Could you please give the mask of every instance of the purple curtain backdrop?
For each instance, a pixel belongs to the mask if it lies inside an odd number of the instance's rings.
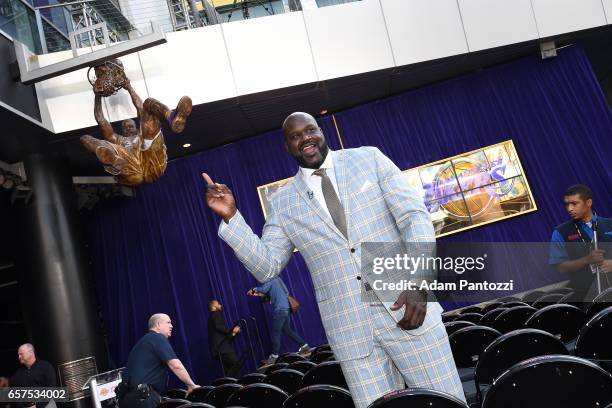
[[[257,320],[264,347],[254,344],[258,359],[270,351],[270,307],[244,295],[256,282],[217,235],[219,219],[208,210],[203,199],[205,189],[199,173],[206,170],[215,181],[227,184],[234,192],[239,209],[257,234],[265,223],[255,187],[295,175],[296,164],[283,148],[281,131],[273,131],[249,139],[172,161],[165,175],[156,183],[137,188],[136,198],[102,201],[93,211],[82,214],[95,276],[98,295],[112,359],[117,366],[124,365],[131,347],[146,330],[146,320],[152,313],[163,312],[170,314],[175,327],[171,341],[179,357],[201,385],[220,376],[220,365],[209,356],[206,327],[208,317],[207,302],[215,297],[223,303],[224,315],[229,324],[252,315]],[[610,158],[612,154],[612,115],[586,57],[580,48],[566,48],[554,59],[543,61],[536,55],[336,114],[341,138],[345,148],[367,145],[377,146],[403,170],[509,139],[513,139],[538,207],[534,213],[463,232],[444,239],[475,242],[502,241],[548,241],[553,226],[567,219],[560,198],[567,185],[580,182],[590,184],[595,194],[595,206],[602,215],[610,215],[612,198]],[[291,291],[302,303],[302,309],[292,320],[295,328],[309,343],[314,345],[326,342],[307,269],[300,255],[296,254],[281,275]],[[543,268],[528,272],[530,283],[536,286],[560,280],[558,275]],[[236,339],[237,353],[245,358],[245,373],[255,370],[244,333]],[[331,117],[319,120],[332,149],[340,149],[339,141]],[[296,350],[296,345],[283,342],[283,351]]]

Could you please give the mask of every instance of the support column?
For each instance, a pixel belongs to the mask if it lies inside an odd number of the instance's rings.
[[[29,185],[34,193],[29,203],[20,205],[20,252],[17,263],[19,283],[27,332],[37,351],[39,358],[49,361],[56,366],[94,357],[99,373],[108,369],[107,355],[104,344],[91,273],[89,269],[84,245],[79,228],[75,193],[65,159],[53,154],[32,154],[25,159],[25,168]],[[88,397],[71,403],[72,407],[83,407],[91,405]],[[74,373],[64,372],[63,383],[69,382]],[[74,383],[82,380],[75,377]],[[79,370],[79,363],[75,363],[75,367]]]

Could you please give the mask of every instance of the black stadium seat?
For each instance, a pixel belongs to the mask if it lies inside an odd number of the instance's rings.
[[[546,355],[559,355],[568,354],[567,350],[562,342],[551,334],[541,330],[531,329],[520,329],[501,335],[485,348],[478,361],[475,371],[475,381],[476,391],[479,397],[479,401],[482,402],[481,393],[481,385],[491,385],[497,377],[514,365],[520,362],[534,357]]]
[[[606,309],[608,307],[612,306],[612,288],[608,288],[597,296],[595,298],[592,302],[587,309],[587,319],[590,319],[602,310]]]
[[[350,393],[345,389],[331,385],[315,385],[300,389],[288,398],[282,408],[354,408],[354,404]]]
[[[505,296],[507,297],[500,298],[495,301],[505,303],[503,304],[517,301],[521,301],[521,299],[515,296]]]
[[[296,370],[301,372],[304,374],[312,368],[316,366],[316,364],[310,361],[299,361],[292,363],[286,368]]]
[[[224,384],[232,383],[236,383],[237,381],[237,379],[233,377],[220,377],[222,378],[218,378],[211,382],[211,385],[216,387],[217,386]]]
[[[238,379],[236,383],[237,383],[244,386],[251,384],[257,383],[261,383],[265,382],[266,375],[261,373],[250,373],[246,375],[245,375]]]
[[[452,334],[449,338],[449,340],[456,366],[459,367],[473,367],[475,366],[482,351],[494,340],[500,336],[500,332],[491,328],[483,326],[474,326],[461,329]]]
[[[183,399],[168,399],[161,402],[157,405],[157,408],[177,408],[184,405],[192,403],[190,401]]]
[[[274,385],[257,383],[259,384],[250,384],[235,392],[228,398],[226,405],[229,406],[242,406],[252,408],[282,408],[284,402],[287,400],[288,396],[284,391]]]
[[[279,363],[286,363],[290,364],[296,361],[306,361],[306,358],[296,353],[290,353],[279,357],[277,361]]]
[[[449,336],[456,331],[462,328],[471,326],[475,326],[476,324],[472,322],[464,321],[458,320],[460,321],[453,321],[445,323],[444,324],[446,331]]]
[[[558,303],[559,300],[563,298],[566,294],[555,293],[551,293],[553,294],[548,294],[541,297],[536,300],[536,301],[531,305],[537,309],[541,309],[549,305]]]
[[[575,347],[575,355],[581,357],[588,359],[601,361],[602,360],[612,361],[612,306],[601,311],[586,323],[580,331]]]
[[[573,289],[569,287],[561,287],[553,290],[551,293],[560,293],[564,295],[566,295],[572,293],[573,293]]]
[[[321,384],[327,384],[349,389],[340,366],[340,363],[336,361],[330,361],[328,362],[322,362],[307,372],[304,376],[302,380],[301,386],[304,387]]]
[[[473,323],[478,324],[478,323],[482,317],[482,314],[478,313],[474,313],[472,312],[470,313],[463,313],[454,318],[453,321],[460,321],[458,320],[464,321],[468,321]]]
[[[331,348],[332,347],[328,344],[324,344],[316,347],[312,350],[312,354],[315,354],[321,351],[332,351]]]
[[[177,388],[172,388],[174,389],[170,389],[165,392],[164,396],[169,398],[170,399],[185,399],[186,394],[188,390]]]
[[[311,354],[310,361],[315,362],[313,363],[318,364],[327,360],[328,358],[333,357],[333,352],[331,351],[320,351],[315,354]]]
[[[186,399],[193,403],[203,403],[205,400],[208,394],[211,390],[215,388],[214,386],[203,386],[194,390],[188,395]]]
[[[263,368],[263,373],[267,375],[275,371],[284,368],[286,368],[290,365],[287,363],[275,363]]]
[[[612,402],[612,375],[593,363],[583,359],[572,356],[561,356],[553,355],[533,358],[515,365],[498,377],[485,396],[482,408],[539,408],[544,407],[565,408],[602,407]]]
[[[455,397],[439,391],[415,388],[413,389],[409,388],[407,389],[390,392],[379,398],[369,405],[368,408],[465,408],[469,407],[464,402],[459,400]]]
[[[490,311],[495,309],[504,307],[504,303],[500,302],[493,302],[488,304],[483,307],[481,312],[483,315],[489,312]]]
[[[519,306],[531,306],[527,303],[522,301],[517,300],[515,301],[505,302],[504,305],[505,308],[511,308]]]
[[[543,330],[554,335],[563,342],[567,343],[575,339],[586,320],[586,316],[584,312],[575,306],[563,304],[551,304],[537,311],[526,321],[525,326],[532,328]]]
[[[579,303],[579,299],[577,299],[577,296],[573,291],[563,295],[564,296],[556,303],[561,304],[571,304],[581,308],[581,306],[575,303]]]
[[[278,370],[273,373],[267,376],[264,382],[268,384],[271,384],[281,389],[289,395],[291,395],[299,389],[301,385],[304,375],[302,372],[287,368],[289,369],[284,369]]]
[[[506,333],[518,329],[523,328],[525,323],[531,315],[535,313],[538,310],[529,306],[516,306],[505,310],[497,316],[491,325],[491,327],[503,333]]]
[[[469,313],[476,313],[483,314],[482,309],[481,307],[477,306],[471,306],[461,309],[460,314]]]
[[[446,323],[447,322],[454,321],[455,319],[459,314],[455,312],[450,312],[442,314],[442,322]]]
[[[496,317],[503,312],[507,308],[498,308],[491,310],[484,315],[483,316],[478,323],[479,325],[491,327]]]
[[[227,384],[219,385],[209,392],[204,402],[214,406],[218,408],[225,407],[226,403],[229,398],[234,392],[243,388],[244,387],[240,385],[235,383],[229,383]]]
[[[531,304],[541,297],[547,295],[548,293],[542,290],[537,289],[524,294],[521,300],[525,303],[530,304]]]

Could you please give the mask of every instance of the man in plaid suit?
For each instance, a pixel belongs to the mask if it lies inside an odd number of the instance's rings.
[[[435,389],[465,400],[460,381],[440,314],[442,310],[437,302],[427,302],[421,291],[403,291],[393,304],[382,302],[369,291],[362,292],[361,265],[361,242],[379,242],[430,243],[435,241],[432,223],[419,192],[410,185],[397,167],[375,147],[366,147],[336,151],[329,150],[324,136],[315,119],[309,114],[298,112],[290,115],[283,124],[286,148],[300,166],[294,180],[280,189],[271,199],[271,208],[260,238],[253,232],[237,209],[232,193],[226,185],[214,183],[205,172],[203,177],[208,186],[206,197],[208,206],[223,219],[218,234],[235,252],[239,259],[258,281],[264,282],[280,274],[296,248],[300,251],[310,271],[323,325],[334,355],[340,363],[356,406],[364,407],[385,393],[408,386]]]

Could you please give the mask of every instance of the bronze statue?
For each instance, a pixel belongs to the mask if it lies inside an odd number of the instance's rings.
[[[170,110],[167,106],[152,98],[147,98],[143,103],[132,87],[119,60],[115,59],[94,67],[96,77],[95,82],[90,80],[95,95],[94,114],[101,131],[104,141],[88,135],[80,137],[81,143],[91,152],[95,154],[107,172],[115,176],[120,184],[132,186],[153,182],[163,175],[167,165],[166,149],[161,128],[161,120],[168,120],[173,133],[181,133],[184,129],[186,121],[192,110],[192,100],[187,96],[183,96],[179,101],[175,110]],[[108,97],[122,88],[128,92],[137,111],[140,127],[131,119],[123,120],[122,125],[122,135],[115,133],[111,124],[105,119],[102,109],[102,97]]]

